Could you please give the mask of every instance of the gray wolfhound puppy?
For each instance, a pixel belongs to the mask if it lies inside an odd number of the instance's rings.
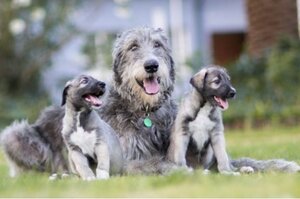
[[[100,108],[102,101],[98,98],[103,95],[105,91],[105,83],[99,81],[89,76],[82,75],[68,82],[63,92],[63,98],[62,105],[66,104],[65,107],[65,114],[63,121],[62,135],[67,146],[70,166],[72,171],[80,176],[83,180],[104,179],[108,179],[110,174],[120,174],[122,170],[123,158],[119,141],[113,129],[99,117],[98,113],[94,109]],[[96,163],[96,177],[95,175],[91,163]]]
[[[137,28],[123,32],[117,39],[114,46],[113,55],[113,62],[114,80],[108,98],[108,104],[100,110],[102,118],[110,124],[119,135],[123,151],[127,160],[142,160],[140,166],[135,167],[130,164],[128,170],[138,171],[137,167],[143,170],[140,172],[147,173],[145,160],[148,160],[147,165],[150,172],[161,172],[169,167],[160,160],[166,153],[168,145],[170,131],[176,114],[176,108],[170,97],[173,90],[173,86],[175,77],[173,60],[167,38],[161,29],[145,28]]]
[[[170,145],[167,158],[181,166],[186,166],[186,153],[189,145],[191,151],[196,151],[195,155],[199,161],[199,162],[205,169],[209,169],[214,163],[216,158],[219,172],[227,174],[237,174],[231,164],[227,154],[225,144],[224,129],[222,119],[221,110],[226,110],[228,107],[227,99],[235,97],[236,92],[230,83],[230,79],[226,72],[222,67],[212,66],[203,69],[191,78],[190,82],[194,89],[186,96],[181,104],[174,126],[174,129],[171,135],[170,141]]]
[[[221,110],[226,110],[228,107],[228,99],[233,98],[236,93],[235,89],[231,86],[230,78],[224,68],[217,66],[209,66],[202,69],[192,77],[190,82],[193,87],[192,91],[183,99],[176,118],[170,140],[170,145],[168,153],[168,159],[180,166],[184,166],[188,165],[194,167],[200,164],[205,169],[209,169],[216,163],[219,172],[225,174],[238,174],[232,164],[226,151],[223,122]],[[248,159],[233,160],[235,166],[239,167],[240,171],[248,173],[257,170],[264,171],[274,169],[280,171],[295,172],[300,168],[296,163],[283,160],[277,160],[259,161]]]

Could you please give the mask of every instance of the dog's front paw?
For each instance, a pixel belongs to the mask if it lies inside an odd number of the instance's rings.
[[[208,169],[204,169],[202,172],[203,175],[207,175],[211,174],[211,171]]]
[[[57,180],[59,176],[58,175],[57,173],[54,173],[50,175],[48,179],[52,181],[55,180]]]
[[[97,169],[96,172],[97,179],[105,180],[109,178],[109,172],[105,171],[107,170]]]
[[[89,176],[84,178],[83,179],[83,180],[88,181],[92,181],[96,180],[95,176]]]
[[[61,176],[62,180],[63,179],[70,177],[71,176],[67,173],[63,173]]]

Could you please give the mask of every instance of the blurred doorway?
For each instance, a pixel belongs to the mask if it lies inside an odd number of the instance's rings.
[[[245,33],[243,32],[237,32],[233,33],[214,33],[212,36],[213,57],[214,63],[220,65],[224,65],[229,64],[235,61],[236,61],[242,52],[245,40]]]

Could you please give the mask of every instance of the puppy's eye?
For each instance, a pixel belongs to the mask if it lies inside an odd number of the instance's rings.
[[[88,78],[85,77],[80,80],[80,84],[87,84],[88,82]]]
[[[129,50],[132,51],[136,51],[137,50],[139,46],[136,44],[134,44],[130,46]]]
[[[155,41],[154,44],[154,48],[158,48],[162,46],[162,45],[159,41]]]
[[[219,78],[213,81],[215,84],[220,84],[221,80]]]

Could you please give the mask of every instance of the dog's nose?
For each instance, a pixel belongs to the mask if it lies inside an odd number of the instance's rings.
[[[106,84],[103,82],[99,81],[97,85],[99,87],[103,89],[105,88]]]
[[[157,72],[159,65],[158,61],[153,59],[149,59],[151,60],[147,60],[144,64],[145,71],[149,73],[153,73]]]
[[[236,94],[236,90],[232,88],[233,89],[229,89],[231,90],[228,92],[228,98],[234,98]]]

